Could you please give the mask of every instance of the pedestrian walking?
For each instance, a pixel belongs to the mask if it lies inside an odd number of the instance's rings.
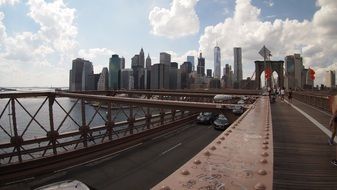
[[[292,88],[290,88],[288,94],[288,99],[290,103],[292,103],[292,99],[293,93]]]
[[[336,135],[337,121],[337,110],[334,110],[334,112],[330,120],[329,126],[331,131],[332,131],[332,132],[331,136],[328,141],[329,145],[333,145],[334,143],[334,139]],[[336,166],[337,166],[337,159],[333,159],[332,161],[331,159],[331,163]]]
[[[285,89],[283,86],[281,90],[280,89],[281,100],[284,101]]]

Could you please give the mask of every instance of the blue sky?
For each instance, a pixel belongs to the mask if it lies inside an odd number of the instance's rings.
[[[34,0],[2,0],[0,4],[0,33],[0,66],[8,69],[0,71],[1,78],[0,86],[68,86],[68,71],[71,66],[71,60],[80,57],[91,60],[95,66],[95,72],[98,73],[103,67],[108,65],[108,60],[112,53],[116,53],[126,58],[126,65],[129,66],[131,57],[143,47],[146,54],[149,53],[154,63],[158,61],[159,52],[166,51],[172,53],[173,60],[182,63],[187,55],[197,55],[201,50],[206,58],[206,64],[207,68],[213,68],[213,50],[215,42],[219,42],[222,53],[222,68],[226,64],[232,64],[233,46],[243,47],[244,77],[250,76],[254,71],[253,61],[260,58],[257,52],[265,44],[271,49],[275,59],[281,59],[288,54],[303,53],[306,67],[315,68],[320,76],[318,80],[322,81],[324,69],[334,69],[336,65],[335,48],[325,54],[334,56],[328,59],[318,53],[326,50],[322,45],[322,39],[332,43],[330,31],[335,31],[323,23],[332,22],[330,27],[337,26],[336,21],[332,18],[326,18],[324,11],[330,11],[337,4],[324,0],[198,0],[115,0],[111,1],[101,0],[58,0],[54,1]],[[26,76],[22,79],[7,75],[12,72],[17,72]],[[328,33],[309,32],[319,30]]]

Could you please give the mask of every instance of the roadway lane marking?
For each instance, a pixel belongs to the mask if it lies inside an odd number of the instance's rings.
[[[182,143],[178,143],[178,144],[165,151],[160,154],[163,155],[164,155],[169,152],[178,147],[182,145]]]
[[[174,130],[167,133],[165,133],[156,137],[155,137],[150,140],[154,140],[164,137],[170,137],[172,135],[180,132],[186,130],[191,127],[195,125],[188,124],[187,126],[179,128],[179,129]]]
[[[207,128],[209,129],[213,126],[211,125]]]
[[[10,185],[23,182],[30,181],[35,179],[35,177],[29,177],[31,178],[27,178],[19,180],[14,181],[7,183],[6,184],[6,185]]]
[[[86,161],[86,162],[75,165],[62,169],[54,171],[54,173],[56,173],[64,171],[69,170],[76,167],[85,165],[90,164],[94,162],[98,161],[102,159],[105,159],[109,157],[114,158],[120,155],[118,154],[120,153],[130,149],[134,148],[143,144],[144,143],[139,143],[137,144],[132,146],[116,152],[100,157],[92,160]],[[111,157],[112,156],[114,157]]]
[[[320,123],[315,119],[296,106],[290,103],[286,100],[285,100],[287,104],[288,104],[293,107],[293,108],[299,112],[314,124],[323,132],[330,138],[332,133],[323,125]],[[337,139],[335,137],[334,142],[337,143]]]

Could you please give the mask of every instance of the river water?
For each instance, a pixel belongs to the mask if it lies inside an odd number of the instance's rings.
[[[39,124],[30,117],[18,102],[15,103],[18,133],[24,139],[31,139],[42,136],[46,136],[47,131],[50,131],[49,110],[48,99],[34,118],[39,122]],[[81,104],[79,100],[76,104],[70,114],[74,121],[69,117],[67,117],[63,124],[60,126],[66,115],[66,114],[59,105],[55,102],[53,106],[54,124],[55,130],[59,129],[59,133],[62,133],[76,130],[82,125],[81,108]],[[0,119],[0,143],[5,143],[10,141],[10,136],[14,136],[12,117],[12,110],[10,102],[6,108],[9,99],[0,99],[0,115],[3,111],[3,115]],[[89,104],[85,104],[86,120],[87,125],[91,121],[90,127],[104,125],[105,123],[104,119],[106,116],[107,109],[101,108],[99,111],[102,117],[97,113],[92,121],[92,118],[97,109]],[[46,97],[38,97],[36,98],[22,98],[18,99],[24,108],[33,116],[34,116],[36,112],[44,101]],[[129,109],[117,109],[112,111],[112,118],[115,118],[115,122],[126,120],[129,113]],[[73,99],[63,97],[61,98],[56,98],[57,102],[62,106],[64,110],[69,111],[75,103],[76,101]],[[144,116],[145,109],[139,108],[134,108],[134,115],[136,118]],[[151,109],[151,114],[159,113],[159,109]],[[41,89],[32,89],[35,91],[41,91]]]

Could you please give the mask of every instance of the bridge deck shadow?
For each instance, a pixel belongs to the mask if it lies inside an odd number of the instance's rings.
[[[274,146],[274,172],[273,189],[304,189],[309,190],[318,189],[322,190],[327,189],[337,189],[337,168],[330,163],[330,160],[336,158],[336,146],[328,146],[328,136],[325,134],[310,121],[288,104],[283,102],[278,101],[277,103],[271,105],[272,120],[273,124]],[[322,113],[307,106],[303,105],[295,100],[293,103],[307,113],[324,125],[328,122],[328,116],[322,117]]]

